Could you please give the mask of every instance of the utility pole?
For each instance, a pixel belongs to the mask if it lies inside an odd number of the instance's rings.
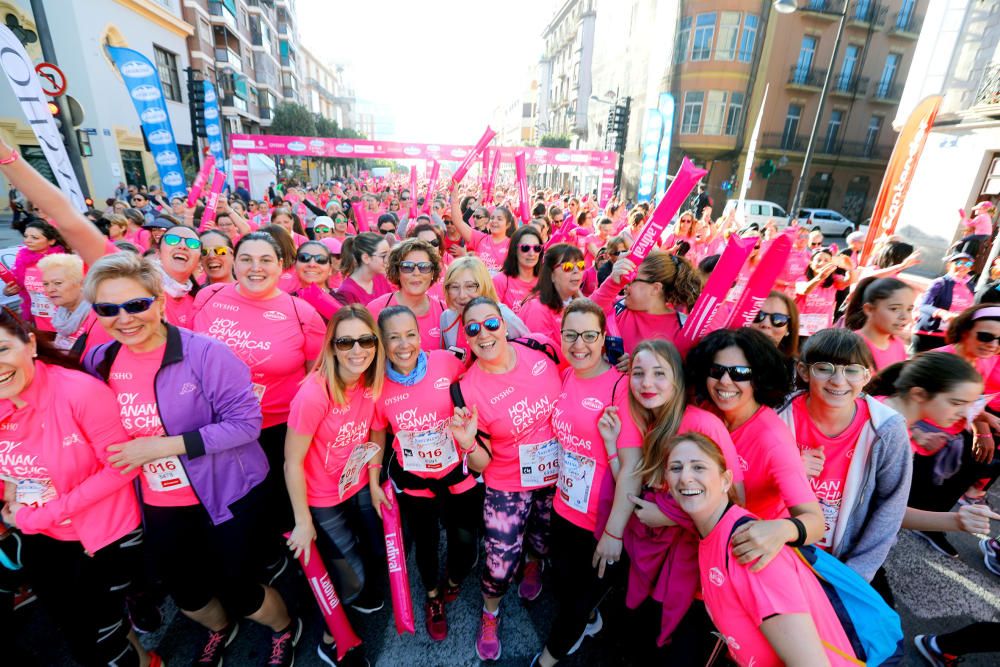
[[[69,159],[77,178],[82,193],[85,198],[90,198],[90,192],[83,165],[79,145],[71,119],[71,111],[65,95],[61,95],[54,98],[54,102],[59,109],[59,114],[63,121],[59,125]],[[44,59],[54,65],[58,65],[55,49],[52,40],[43,0],[31,0],[30,4],[34,17],[35,25]]]
[[[188,103],[192,136],[192,144],[195,170],[200,170],[200,150],[198,138],[207,136],[204,112],[205,97],[203,83],[200,72],[189,66],[185,70],[187,78]]]

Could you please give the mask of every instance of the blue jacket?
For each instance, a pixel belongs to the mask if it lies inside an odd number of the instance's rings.
[[[234,517],[228,507],[265,479],[268,472],[267,459],[258,441],[262,423],[261,407],[252,390],[249,368],[222,342],[168,324],[166,348],[160,369],[156,372],[154,388],[159,413],[165,434],[182,436],[187,453],[179,456],[195,493],[216,525]],[[121,342],[111,342],[95,347],[85,356],[84,365],[89,373],[107,382],[114,360],[121,348]]]

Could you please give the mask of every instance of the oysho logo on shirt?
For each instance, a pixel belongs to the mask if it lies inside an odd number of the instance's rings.
[[[238,305],[225,303],[214,301],[212,304],[214,308],[225,310],[233,312],[237,312],[241,309]]]
[[[283,313],[279,311],[270,310],[272,311],[267,311],[262,314],[262,317],[270,321],[285,321],[288,317]]]
[[[594,397],[588,397],[581,400],[581,405],[585,408],[589,410],[597,412],[602,410],[604,406],[603,402],[598,399]]]
[[[130,372],[112,372],[110,375],[111,379],[116,380],[131,380],[133,376]]]
[[[513,386],[509,386],[504,389],[498,394],[490,399],[490,403],[494,405],[503,399],[511,394],[514,390]]]
[[[709,571],[709,579],[712,584],[716,586],[721,587],[725,581],[725,576],[718,567],[712,567]]]
[[[440,390],[449,389],[451,382],[447,377],[441,377],[434,381],[434,388]]]
[[[428,332],[429,336],[433,338],[441,338],[441,331],[439,327],[432,327]]]
[[[545,361],[541,360],[535,363],[531,370],[531,374],[534,376],[538,376],[545,372],[547,366]]]

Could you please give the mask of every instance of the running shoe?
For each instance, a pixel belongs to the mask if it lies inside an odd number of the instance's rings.
[[[490,613],[484,609],[482,612],[481,623],[476,643],[476,650],[479,658],[484,661],[491,660],[499,660],[501,653],[501,643],[498,634],[499,618],[495,615]]]
[[[595,609],[593,617],[587,624],[582,634],[569,650],[567,655],[572,655],[579,649],[586,638],[596,636],[603,628],[603,620],[599,610]]]
[[[958,558],[959,554],[955,548],[946,538],[943,532],[935,531],[911,531],[917,536],[924,540],[936,551],[950,558]]]
[[[528,560],[523,568],[522,579],[519,585],[518,592],[521,598],[525,600],[532,601],[536,600],[542,591],[542,577],[543,565],[541,560]]]
[[[444,599],[445,603],[450,603],[455,601],[460,595],[460,584],[452,585],[447,577],[441,587],[443,599]]]
[[[351,608],[363,614],[371,614],[382,609],[385,606],[384,597],[374,591],[372,587],[366,586],[358,597],[354,601],[350,603]]]
[[[317,652],[321,660],[332,667],[370,667],[370,663],[366,657],[363,647],[359,646],[348,651],[343,658],[338,661],[337,656],[336,644],[326,644],[321,641],[317,648]]]
[[[958,656],[949,655],[941,652],[934,648],[932,641],[936,635],[923,635],[921,634],[914,637],[914,642],[915,646],[921,655],[931,667],[956,667],[961,660]]]
[[[984,564],[987,570],[996,575],[1000,576],[1000,546],[993,538],[981,538],[979,544],[980,549],[984,557]]]
[[[13,607],[16,610],[21,608],[37,600],[37,597],[32,588],[26,584],[23,584],[14,592]]]
[[[425,623],[429,636],[435,641],[442,641],[447,637],[448,631],[448,626],[445,611],[445,602],[441,595],[434,598],[427,598],[425,605]]]
[[[300,618],[294,618],[288,627],[281,631],[272,633],[271,642],[271,656],[266,664],[270,667],[291,667],[294,663],[294,656],[295,648],[302,634],[303,624]]]
[[[163,618],[162,613],[152,595],[144,592],[141,592],[126,596],[126,606],[132,628],[139,634],[147,634],[156,632],[162,625]]]
[[[167,667],[167,663],[158,654],[153,651],[147,651],[147,654],[150,660],[149,667]]]
[[[206,640],[195,661],[191,664],[195,667],[220,667],[223,663],[224,652],[226,647],[234,641],[239,629],[238,623],[233,623],[220,631],[207,631]]]

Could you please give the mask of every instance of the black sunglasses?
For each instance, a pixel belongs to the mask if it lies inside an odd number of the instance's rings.
[[[330,261],[329,255],[319,254],[313,254],[301,252],[296,255],[296,262],[306,263],[313,261],[321,265],[327,265]]]
[[[378,342],[378,338],[374,335],[370,334],[357,338],[343,337],[339,337],[334,340],[334,345],[338,351],[349,351],[357,344],[363,349],[373,349]]]
[[[415,272],[413,271],[419,271],[420,274],[427,275],[431,273],[434,267],[431,262],[424,262],[402,261],[399,266],[400,271],[401,273],[410,274]]]
[[[713,363],[708,370],[708,376],[717,380],[721,380],[724,375],[728,374],[730,378],[733,382],[745,382],[751,380],[753,375],[752,368],[745,366],[727,366]]]
[[[787,326],[790,320],[790,316],[782,313],[770,313],[763,311],[758,311],[753,322],[758,324],[764,322],[765,318],[770,318],[771,325],[777,327],[783,327]]]
[[[523,253],[531,252],[532,251],[536,253],[541,253],[543,249],[543,246],[539,244],[519,244],[519,250]]]
[[[977,342],[988,344],[996,341],[1000,341],[1000,335],[993,335],[987,332],[983,331],[977,331],[975,334]]]
[[[439,239],[436,238],[425,242],[427,242],[428,243],[435,248],[440,247],[441,244]]]
[[[489,216],[473,214],[473,216],[472,217],[476,219],[485,219]]]
[[[134,298],[121,304],[114,303],[102,302],[92,304],[92,309],[99,317],[115,317],[122,310],[131,315],[137,314],[148,311],[156,299],[152,297]]]
[[[501,319],[495,316],[487,318],[481,322],[470,322],[464,326],[464,330],[468,338],[473,338],[479,335],[484,327],[489,331],[494,332],[498,331],[501,326]]]
[[[388,234],[395,233],[395,230],[396,231],[394,227],[388,227],[386,228],[382,228],[378,231],[383,234]]]

